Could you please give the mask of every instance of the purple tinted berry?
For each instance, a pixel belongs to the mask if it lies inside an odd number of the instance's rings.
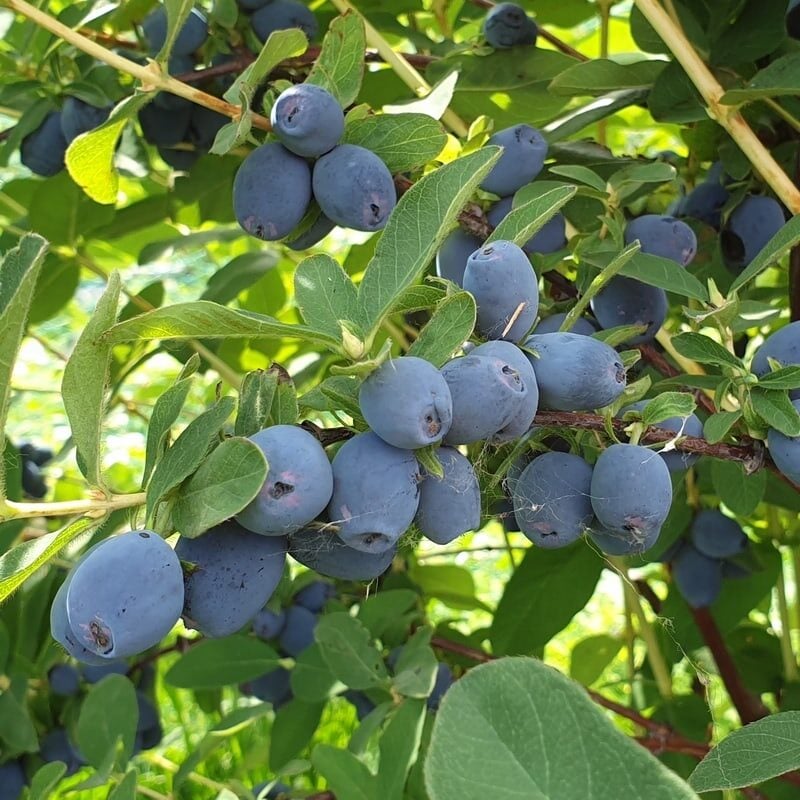
[[[318,620],[317,615],[302,606],[294,605],[287,609],[285,623],[279,637],[280,648],[289,656],[296,657],[314,643],[314,633]]]
[[[386,361],[366,378],[359,390],[359,405],[364,418],[370,427],[381,439],[397,448],[416,449],[439,442],[449,430],[452,422],[452,401],[448,385],[438,369],[427,360],[411,356],[404,356]]]
[[[781,473],[793,483],[800,486],[800,437],[789,437],[775,429],[769,429],[767,440],[770,455]],[[791,404],[800,413],[800,399],[794,399]]]
[[[601,453],[594,467],[591,484],[591,501],[594,512],[600,524],[611,533],[631,540],[635,544],[652,546],[651,537],[656,536],[668,514],[672,499],[672,485],[669,472],[663,460],[654,452],[642,446],[629,444],[613,444]]]
[[[721,244],[723,257],[728,268],[735,272],[740,272],[750,264],[768,243],[781,229],[786,222],[782,206],[774,198],[763,196],[747,196],[731,214],[721,233]]]
[[[483,23],[483,33],[489,45],[497,49],[506,49],[518,45],[535,45],[538,33],[538,26],[526,13],[520,6],[514,3],[507,2],[497,4],[490,8]]]
[[[745,533],[737,521],[725,515],[718,510],[702,510],[695,516],[690,529],[692,543],[697,550],[710,558],[725,559],[741,554],[746,550],[749,541]]]
[[[260,239],[270,241],[280,239],[289,234],[299,223],[305,214],[311,199],[311,171],[305,160],[287,150],[278,142],[270,142],[259,147],[249,154],[240,167],[234,180],[233,191],[234,212],[238,222],[246,232]]]
[[[786,325],[770,335],[758,349],[755,353],[752,363],[752,371],[759,377],[763,377],[772,371],[769,361],[771,359],[777,362],[783,367],[800,365],[800,320]],[[790,390],[790,398],[795,399],[800,398],[800,389]]]
[[[465,357],[453,359],[442,367],[442,373],[450,388],[453,405],[453,422],[444,442],[450,445],[467,444],[495,436],[516,419],[527,398],[528,390],[520,374],[512,365],[501,359],[487,356],[470,355]]]
[[[314,613],[321,612],[328,600],[332,598],[336,595],[336,588],[331,584],[324,581],[315,580],[302,588],[293,596],[293,603],[303,607]]]
[[[25,773],[20,762],[16,761],[9,761],[0,765],[0,796],[6,800],[19,800],[26,785],[26,778]]]
[[[56,664],[48,671],[48,679],[51,690],[54,694],[62,696],[72,696],[78,693],[80,686],[81,676],[77,669],[71,665],[67,664]]]
[[[274,31],[295,28],[301,29],[309,40],[316,38],[318,31],[318,24],[315,16],[311,10],[295,0],[272,0],[255,11],[251,18],[251,23],[253,30],[260,41],[265,42]]]
[[[111,110],[110,106],[98,108],[75,97],[68,97],[64,103],[61,115],[61,128],[67,143],[71,143],[77,136],[97,128],[107,120]]]
[[[537,457],[529,464],[514,483],[513,494],[514,515],[523,533],[536,545],[549,549],[565,547],[577,540],[591,523],[593,516],[591,497],[592,467],[580,456],[549,451]]]
[[[286,619],[286,615],[283,610],[276,612],[265,608],[258,612],[254,618],[252,624],[253,632],[260,638],[264,640],[271,640],[277,637],[283,629]]]
[[[370,581],[382,575],[390,566],[396,552],[396,545],[380,553],[371,553],[349,547],[334,533],[324,530],[308,528],[289,536],[289,554],[297,561],[310,569],[328,577],[354,581]]]
[[[591,309],[601,328],[606,329],[623,326],[646,326],[645,331],[626,340],[629,344],[639,344],[649,342],[653,340],[665,321],[669,307],[666,293],[663,289],[646,284],[634,279],[618,275],[612,278],[608,283],[590,302]]]
[[[350,144],[341,144],[316,161],[313,171],[313,194],[324,214],[337,224],[356,230],[369,232],[379,230],[385,226],[396,203],[396,192],[392,176],[385,164],[376,154],[366,148]]]
[[[509,241],[494,241],[483,246],[469,257],[464,274],[463,287],[474,296],[477,307],[477,329],[482,336],[492,340],[502,339],[517,343],[528,333],[538,314],[539,299],[538,280],[527,257],[520,247]]]
[[[77,566],[67,591],[66,606],[70,628],[81,645],[94,654],[113,659],[135,655],[157,644],[172,628],[180,616],[184,598],[183,575],[177,555],[163,539],[152,531],[141,530],[130,532],[106,541]]]
[[[521,124],[500,131],[492,135],[486,143],[491,146],[502,146],[505,150],[481,184],[482,189],[502,197],[510,196],[523,186],[536,178],[543,168],[548,149],[547,143],[540,131],[528,125]]]
[[[454,448],[442,447],[436,451],[436,456],[444,471],[442,479],[427,473],[420,487],[420,500],[415,522],[425,537],[438,544],[446,544],[468,531],[477,529],[480,524],[480,489],[477,476],[469,460]]]
[[[717,599],[722,587],[722,562],[703,554],[692,545],[687,543],[679,552],[672,563],[672,576],[679,591],[689,605],[694,608],[709,607]]]
[[[59,173],[65,166],[64,159],[68,143],[63,133],[61,123],[61,112],[50,112],[44,119],[40,126],[26,136],[22,141],[20,147],[20,162],[38,176],[50,177]]]
[[[205,42],[208,36],[208,26],[205,16],[197,9],[193,8],[180,30],[174,42],[172,50],[172,55],[189,55],[201,47]],[[163,6],[159,6],[148,15],[142,23],[142,28],[150,53],[155,56],[165,44],[167,33],[167,15]]]
[[[419,502],[419,468],[413,452],[390,446],[371,431],[357,435],[342,445],[333,460],[334,490],[328,509],[329,518],[338,528],[338,534],[349,547],[377,554],[391,549],[413,521]]]
[[[685,223],[674,217],[665,215],[647,214],[630,221],[625,228],[624,239],[626,246],[639,239],[641,246],[641,252],[666,258],[674,261],[682,266],[688,265],[695,257],[697,250],[697,240],[693,230]]]
[[[287,542],[285,538],[261,536],[248,531],[230,519],[194,539],[180,538],[175,550],[181,561],[192,565],[185,577],[185,593],[183,616],[186,626],[198,630],[208,637],[223,637],[239,631],[252,619],[271,597],[283,575]]]
[[[435,267],[437,276],[451,281],[459,286],[463,285],[464,274],[468,258],[483,245],[478,238],[467,233],[460,228],[456,228],[448,234],[437,253]]]
[[[239,524],[255,533],[270,536],[285,535],[300,529],[318,516],[329,502],[333,489],[333,472],[324,449],[315,437],[297,425],[275,425],[260,431],[248,438],[263,451],[268,464],[268,474],[264,485],[257,496],[235,517]]]
[[[518,409],[502,429],[492,436],[492,441],[499,442],[515,440],[522,436],[530,429],[538,409],[539,401],[539,392],[534,372],[530,362],[521,349],[512,343],[504,341],[490,341],[476,347],[471,351],[471,355],[487,357],[499,359],[513,368],[518,374],[524,386],[526,391],[519,401]]]
[[[608,345],[594,338],[572,333],[532,334],[525,342],[523,346],[536,352],[537,356],[529,356],[536,378],[540,395],[540,407],[565,411],[584,411],[605,407],[618,398],[627,386],[625,370],[617,352]]]
[[[274,133],[285,147],[296,154],[306,157],[318,157],[332,150],[338,143],[344,131],[344,114],[337,100],[324,88],[308,83],[303,83],[289,88],[282,92],[271,109],[270,118]]]

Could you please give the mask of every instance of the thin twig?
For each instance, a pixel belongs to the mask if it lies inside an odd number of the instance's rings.
[[[718,669],[719,674],[743,724],[748,724],[769,715],[769,711],[762,703],[759,698],[751,693],[744,685],[725,641],[709,609],[705,608],[692,608],[691,611],[703,639],[711,651]]]

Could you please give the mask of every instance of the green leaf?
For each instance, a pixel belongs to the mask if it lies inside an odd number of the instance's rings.
[[[101,337],[116,320],[121,286],[119,274],[115,272],[110,275],[107,287],[95,307],[94,313],[81,334],[65,367],[61,388],[63,400],[77,451],[78,466],[90,484],[95,487],[103,486],[101,474],[101,430],[105,407],[111,359],[111,345]]]
[[[188,780],[191,773],[217,749],[224,746],[230,747],[232,739],[262,717],[272,712],[271,704],[261,703],[257,705],[236,708],[211,727],[199,742],[188,754],[173,777],[173,789],[177,790],[180,786]]]
[[[567,626],[574,615],[584,607],[593,594],[604,564],[590,548],[579,542],[575,546],[558,550],[529,549],[507,584],[497,608],[490,632],[493,652],[504,655],[532,653],[545,645],[556,634]]]
[[[614,660],[621,649],[623,644],[622,640],[607,634],[599,634],[584,638],[573,646],[570,658],[570,677],[581,684],[588,687],[600,678],[606,669]]]
[[[340,375],[327,378],[321,383],[301,397],[299,402],[302,408],[319,411],[344,411],[357,420],[361,419],[361,414],[358,402],[358,393],[361,382],[356,377]]]
[[[606,195],[607,191],[607,182],[600,177],[596,172],[582,165],[571,165],[558,165],[550,168],[549,172],[556,175],[566,177],[578,182],[583,183]]]
[[[729,412],[718,412],[708,417],[704,423],[703,434],[707,441],[712,444],[722,441],[727,435],[730,430],[742,417],[742,411],[738,410]]]
[[[645,797],[649,800],[696,800],[696,795],[680,778],[629,737],[623,734],[589,698],[583,689],[543,663],[530,659],[504,659],[474,668],[450,688],[437,714],[425,766],[426,783],[431,800],[485,800],[487,786],[496,800],[577,800],[612,800]]]
[[[165,679],[169,684],[178,688],[193,689],[210,689],[243,682],[260,676],[277,667],[279,662],[279,657],[273,649],[258,639],[239,635],[216,639],[205,640],[193,646],[166,672]]]
[[[121,752],[116,756],[118,765],[126,764],[132,754],[138,719],[138,709],[136,693],[132,683],[127,677],[113,674],[106,677],[92,687],[81,706],[77,727],[77,745],[88,762],[98,769],[108,760],[110,751],[116,752],[121,742]]]
[[[751,390],[750,397],[754,410],[770,428],[775,428],[788,437],[800,436],[800,415],[792,403],[785,390],[776,391],[763,389],[757,386]]]
[[[432,631],[428,628],[419,628],[403,647],[394,669],[395,675],[393,682],[394,690],[407,697],[427,699],[434,687],[438,665],[435,654],[430,646]]]
[[[320,344],[336,350],[339,346],[338,340],[301,325],[283,323],[269,316],[243,311],[236,311],[208,301],[197,301],[185,303],[177,303],[165,308],[153,310],[111,327],[103,338],[110,344],[140,341],[196,338],[255,339],[262,337],[293,340],[299,339]]]
[[[547,191],[539,197],[516,206],[507,214],[486,240],[486,244],[494,241],[503,240],[513,241],[517,245],[521,246],[540,230],[545,223],[577,193],[577,186],[566,185]]]
[[[380,758],[377,779],[377,796],[384,800],[401,800],[405,796],[404,789],[409,770],[416,760],[421,740],[426,706],[424,700],[407,699],[392,712],[381,736],[379,746]]]
[[[71,142],[66,152],[65,159],[67,170],[72,178],[93,201],[103,204],[116,204],[119,183],[118,176],[114,168],[114,159],[117,143],[128,121],[127,116],[113,122],[105,124],[96,129],[80,135]],[[146,104],[142,101],[138,106]]]
[[[4,601],[30,577],[39,569],[57,556],[64,547],[79,536],[101,525],[103,520],[84,518],[79,519],[60,530],[19,544],[0,557],[0,604]]]
[[[248,439],[236,437],[225,440],[204,460],[198,469],[180,489],[172,512],[174,524],[183,537],[195,538],[216,525],[235,515],[256,497],[266,481],[268,466],[264,455],[260,448]]]
[[[448,296],[441,302],[408,351],[408,355],[425,359],[439,367],[449,360],[454,352],[469,338],[473,331],[476,317],[476,305],[473,296],[467,292],[461,291]]]
[[[388,676],[380,653],[373,644],[368,629],[355,618],[344,612],[338,612],[322,616],[315,629],[314,635],[323,658],[336,678],[349,687],[355,689],[366,689],[380,686],[386,682]]]
[[[691,273],[674,261],[649,254],[638,252],[624,267],[619,274],[685,297],[699,300],[703,302],[708,302],[708,292],[705,286]]]
[[[170,54],[177,38],[194,5],[192,0],[165,0],[164,5],[167,17],[167,29],[164,44],[157,55],[157,60],[165,62]]]
[[[19,347],[21,343],[39,274],[48,246],[43,238],[35,234],[27,234],[21,238],[17,247],[7,251],[0,263],[0,453],[5,449],[4,431],[11,391],[11,376]],[[0,501],[4,495],[3,467],[0,463]]]
[[[9,687],[0,696],[0,739],[6,743],[9,749],[27,752],[36,752],[39,747],[37,733],[26,704],[20,701],[13,690]]]
[[[446,295],[445,291],[439,286],[423,285],[416,285],[408,288],[397,298],[390,311],[391,314],[402,314],[434,308]]]
[[[342,335],[340,322],[344,320],[359,326],[360,321],[357,290],[349,276],[337,262],[327,254],[317,254],[303,260],[295,271],[294,283],[296,303],[307,325],[312,329],[339,339]]]
[[[732,298],[740,288],[770,266],[787,256],[791,249],[800,243],[800,215],[796,215],[789,219],[734,281],[728,292],[728,297]]]
[[[759,378],[758,385],[765,389],[775,390],[800,388],[800,367],[794,366],[788,366],[773,371]]]
[[[709,337],[696,333],[684,333],[674,338],[672,342],[678,353],[701,364],[712,364],[724,367],[733,367],[742,371],[743,367],[741,360],[727,350],[721,345]]]
[[[591,125],[612,116],[622,109],[642,104],[647,100],[648,90],[635,89],[618,92],[613,91],[594,100],[584,106],[570,111],[560,118],[548,123],[543,129],[546,140],[551,144],[559,142],[580,132]],[[605,191],[605,183],[601,191]]]
[[[322,702],[335,695],[342,685],[336,678],[323,657],[320,647],[315,643],[303,650],[297,658],[295,665],[291,672],[290,680],[293,694],[298,698],[308,703]]]
[[[294,698],[277,711],[270,734],[268,762],[271,770],[279,774],[293,758],[297,757],[309,744],[319,724],[325,703],[310,703]]]
[[[325,779],[338,800],[375,800],[376,778],[372,775],[364,764],[348,751],[324,744],[316,745],[312,754],[311,761],[315,768]]]
[[[234,429],[235,435],[249,437],[267,427],[273,404],[278,383],[278,375],[276,371],[270,370],[257,370],[245,374],[240,392],[238,411]]]
[[[549,88],[555,94],[574,96],[591,95],[601,95],[611,91],[638,89],[645,89],[650,87],[664,68],[667,62],[659,60],[647,60],[624,64],[607,59],[599,58],[575,65],[557,75],[550,83]]]
[[[178,486],[200,466],[218,434],[234,409],[235,401],[230,397],[223,397],[209,409],[190,422],[174,443],[166,452],[157,465],[147,487],[147,514],[149,519],[160,501],[170,492]]]
[[[131,770],[125,774],[123,778],[112,791],[108,794],[108,800],[135,800],[136,794],[137,774],[135,770]]]
[[[737,462],[718,460],[712,460],[711,471],[713,486],[721,501],[737,515],[746,516],[754,512],[756,508],[763,498],[766,486],[767,475],[765,470],[761,470],[752,474],[746,474],[742,465]]]
[[[644,164],[634,164],[624,167],[613,174],[608,181],[609,188],[617,197],[617,201],[632,195],[647,184],[659,184],[671,181],[676,177],[676,169],[668,163],[660,162],[652,162]]]
[[[800,768],[800,711],[787,711],[753,722],[738,730],[733,731],[706,755],[690,776],[689,782],[693,788],[700,792],[744,787],[759,784],[769,779]]]
[[[254,62],[247,67],[236,79],[223,95],[226,100],[235,104],[240,102],[243,94],[247,97],[252,98],[256,90],[270,71],[282,61],[300,55],[306,51],[308,43],[305,35],[298,27],[272,31]]]
[[[110,205],[101,205],[90,199],[71,178],[65,170],[46,181],[38,182],[28,207],[28,226],[49,240],[52,245],[75,246],[80,240],[84,240],[96,229],[111,222],[115,214],[115,208]]]
[[[286,370],[278,364],[273,364],[267,372],[276,376],[276,390],[266,427],[271,425],[286,424],[292,425],[296,424],[298,416],[298,403],[294,383]]]
[[[671,417],[688,417],[695,411],[697,405],[694,397],[690,394],[674,392],[664,392],[650,400],[642,412],[642,420],[645,425],[656,425]]]
[[[347,13],[332,20],[325,35],[320,53],[307,77],[306,82],[323,87],[336,97],[342,107],[346,108],[353,104],[358,97],[364,72],[364,55],[366,46],[363,20],[357,14]]]
[[[360,604],[357,617],[360,622],[368,629],[374,638],[380,638],[411,610],[416,608],[418,601],[418,594],[410,589],[393,589],[389,590],[383,590],[368,597]]]
[[[750,102],[758,99],[779,97],[784,95],[795,96],[800,95],[800,53],[794,52],[776,59],[754,75],[743,88],[733,88],[725,92],[721,99],[722,103],[734,105]]]
[[[367,147],[382,159],[391,173],[410,171],[425,165],[439,155],[447,142],[447,137],[439,122],[426,114],[410,113],[372,115],[350,121],[345,130],[343,142]]]
[[[409,570],[409,576],[414,583],[419,586],[426,597],[435,597],[452,608],[469,610],[474,609],[481,609],[488,610],[485,604],[476,597],[475,583],[472,573],[468,570],[460,566],[444,564],[440,565],[421,565],[413,562]]]
[[[171,386],[155,401],[148,428],[146,445],[145,464],[143,472],[142,486],[146,486],[149,477],[157,461],[161,458],[167,447],[170,431],[182,410],[192,384],[192,377],[200,365],[199,355],[194,354],[186,364],[177,381]]]
[[[500,148],[485,148],[450,163],[425,176],[403,195],[391,216],[377,245],[374,257],[368,265],[359,288],[359,302],[367,333],[376,331],[384,317],[407,288],[413,284],[434,256],[463,205],[499,157]]]
[[[489,57],[472,52],[452,54],[429,65],[425,72],[429,82],[438,82],[454,70],[460,71],[450,107],[457,113],[471,120],[482,115],[489,115],[494,121],[496,129],[521,123],[537,126],[550,122],[566,105],[567,99],[549,92],[549,84],[553,78],[576,62],[573,58],[554,51],[536,47],[517,47],[506,50],[497,50]]]
[[[66,766],[63,762],[58,761],[45,764],[37,770],[32,779],[29,788],[29,795],[28,800],[48,800],[58,783],[60,782],[66,771]]]
[[[237,298],[239,294],[255,284],[277,265],[277,259],[274,251],[262,251],[242,254],[233,258],[217,271],[208,279],[206,287],[200,299],[225,305]]]

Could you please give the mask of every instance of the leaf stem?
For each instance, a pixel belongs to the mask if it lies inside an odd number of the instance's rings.
[[[0,507],[0,521],[41,517],[70,516],[83,515],[101,517],[109,511],[145,505],[147,495],[143,492],[79,500],[45,503],[33,502],[33,503],[6,501]]]
[[[95,58],[113,67],[138,79],[142,84],[141,88],[145,91],[161,90],[184,98],[236,120],[241,117],[242,108],[231,104],[214,96],[192,87],[164,73],[155,62],[143,66],[120,55],[65,25],[24,0],[2,0],[6,6],[28,18],[36,24]],[[264,131],[271,131],[271,124],[266,117],[252,113],[252,125]]]
[[[726,130],[761,176],[794,215],[800,213],[800,192],[769,151],[758,138],[736,107],[728,106],[721,102],[724,90],[697,52],[681,28],[669,15],[657,0],[634,0],[635,4],[669,48],[675,59],[679,62],[702,96],[712,117]]]
[[[791,625],[787,599],[784,567],[782,559],[776,587],[778,606],[781,622],[781,647],[784,664],[784,669],[787,680],[791,682],[800,682],[800,672],[792,644]]]
[[[573,305],[560,327],[561,332],[569,331],[589,305],[591,300],[604,288],[641,249],[641,245],[637,240],[620,252],[592,281],[587,290]]]
[[[331,0],[332,4],[343,14],[348,12],[356,14],[362,19],[364,25],[367,44],[376,49],[381,56],[392,68],[398,76],[416,95],[421,97],[427,95],[431,90],[431,86],[416,69],[401,54],[394,51],[389,43],[348,0]],[[447,108],[440,119],[455,135],[464,138],[468,135],[468,126],[455,112]]]
[[[608,557],[607,561],[619,575],[623,586],[623,591],[632,610],[638,621],[639,634],[646,646],[648,659],[661,697],[668,701],[672,696],[672,679],[670,670],[663,656],[654,628],[648,619],[640,600],[639,594],[630,579],[627,572],[627,566],[622,558]]]

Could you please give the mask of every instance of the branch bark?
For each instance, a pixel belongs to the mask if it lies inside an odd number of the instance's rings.
[[[744,685],[722,635],[711,613],[708,608],[691,608],[692,614],[704,640],[711,651],[726,689],[744,725],[763,718],[769,715],[769,711],[761,702],[759,698],[751,693]]]

